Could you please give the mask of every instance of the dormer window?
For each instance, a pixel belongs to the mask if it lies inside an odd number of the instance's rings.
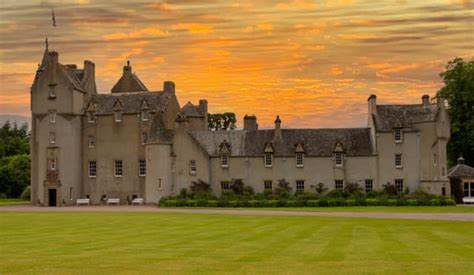
[[[121,122],[122,120],[122,113],[121,111],[117,111],[114,113],[115,117],[115,122]]]
[[[267,167],[272,167],[273,165],[273,154],[274,152],[272,144],[269,142],[268,141],[265,145],[264,152],[264,166]]]
[[[296,145],[295,153],[296,155],[296,166],[299,167],[304,167],[304,155],[305,151],[302,143],[300,143]]]
[[[230,143],[225,140],[219,145],[219,151],[221,158],[221,166],[222,168],[226,168],[229,167],[230,158],[229,158],[231,151],[231,147]]]
[[[225,154],[221,155],[221,167],[227,168],[228,166],[229,168],[229,156],[228,154]]]
[[[189,173],[193,175],[195,175],[197,173],[197,169],[196,160],[190,160],[189,163]]]
[[[395,128],[394,131],[394,139],[395,143],[401,143],[403,138],[403,136],[402,129],[400,128]]]
[[[92,112],[88,112],[88,123],[95,123],[95,114]]]
[[[344,164],[344,156],[345,151],[342,143],[341,142],[337,142],[334,149],[334,158],[335,166],[338,167],[342,167]]]
[[[148,121],[149,119],[149,115],[148,111],[141,111],[141,120],[144,121]]]
[[[91,148],[95,148],[95,137],[93,136],[89,136],[88,139],[88,147]]]

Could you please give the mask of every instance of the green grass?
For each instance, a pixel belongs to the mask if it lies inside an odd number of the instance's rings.
[[[321,274],[336,273],[386,273],[411,274],[419,273],[434,274],[459,273],[470,274],[474,269],[474,235],[473,224],[468,222],[335,218],[296,217],[290,216],[245,216],[145,213],[38,213],[0,212],[0,274],[16,273],[33,274],[83,273],[106,274],[121,272],[128,273],[267,273],[317,273]]]
[[[10,198],[6,199],[0,199],[0,206],[7,205],[21,205],[30,204],[30,202],[29,200],[25,200],[17,198]]]

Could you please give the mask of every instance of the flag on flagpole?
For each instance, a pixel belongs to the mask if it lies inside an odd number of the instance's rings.
[[[56,27],[56,21],[54,11],[54,9],[52,9],[52,23],[53,27]]]

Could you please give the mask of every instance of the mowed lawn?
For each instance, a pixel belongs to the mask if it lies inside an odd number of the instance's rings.
[[[471,274],[474,270],[474,225],[470,222],[334,218],[279,216],[245,216],[186,214],[140,213],[96,213],[78,212],[54,213],[0,212],[0,274],[10,273],[41,274],[68,273],[82,274],[87,273],[187,273],[191,272],[208,273],[359,273],[395,273],[402,274],[417,273],[444,274],[448,273]]]

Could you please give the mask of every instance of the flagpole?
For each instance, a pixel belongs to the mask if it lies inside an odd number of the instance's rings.
[[[54,8],[52,8],[52,48],[54,53],[54,30],[56,26],[56,21],[54,12]]]

